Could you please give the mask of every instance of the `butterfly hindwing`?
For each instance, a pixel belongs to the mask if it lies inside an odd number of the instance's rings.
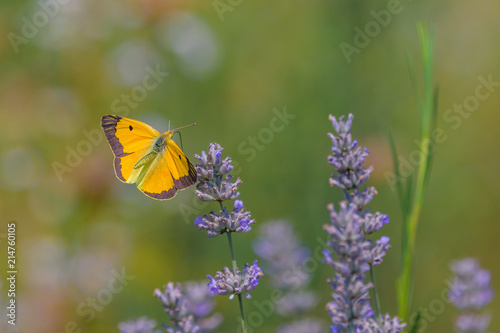
[[[168,163],[165,157],[165,151],[158,154],[151,163],[143,167],[143,169],[137,181],[137,188],[146,195],[152,198],[162,200],[170,199],[176,195],[177,189],[174,183],[174,180],[170,172]]]
[[[117,177],[123,182],[132,184],[136,182],[138,178],[143,167],[138,168],[134,170],[134,167],[139,160],[145,155],[149,152],[149,147],[144,149],[121,157],[115,157],[114,164],[115,173]]]

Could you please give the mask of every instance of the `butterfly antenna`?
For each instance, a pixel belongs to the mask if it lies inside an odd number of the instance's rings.
[[[173,131],[175,132],[180,129],[196,125],[196,123],[193,123],[188,125],[182,126],[172,130]]]
[[[168,129],[170,132],[170,119],[168,125]]]

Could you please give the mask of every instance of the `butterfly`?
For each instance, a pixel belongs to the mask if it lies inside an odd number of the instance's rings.
[[[136,183],[137,188],[147,196],[160,200],[165,200],[173,198],[179,190],[186,189],[197,182],[197,173],[194,167],[184,153],[172,139],[175,130],[169,130],[162,134],[149,125],[139,121],[114,115],[104,115],[101,119],[101,124],[114,156],[114,168],[117,178],[123,182],[131,184]]]

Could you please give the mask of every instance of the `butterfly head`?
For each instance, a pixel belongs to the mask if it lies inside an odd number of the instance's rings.
[[[167,141],[171,139],[173,135],[173,133],[172,131],[168,131],[162,134],[157,137],[155,142],[153,146],[153,151],[159,153],[165,150],[167,143]]]

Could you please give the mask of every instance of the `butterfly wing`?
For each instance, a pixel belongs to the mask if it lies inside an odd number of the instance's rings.
[[[188,187],[196,183],[197,179],[197,174],[196,170],[184,153],[179,147],[172,139],[167,140],[167,145],[165,153],[166,160],[173,178],[175,185],[178,189],[183,189]]]
[[[115,174],[122,182],[129,183],[135,183],[139,177],[144,167],[134,169],[135,164],[143,157],[151,151],[154,140],[160,133],[153,128],[142,122],[131,119],[113,115],[106,115],[101,118],[101,123],[107,139],[112,150],[115,156],[114,163]]]
[[[160,200],[166,200],[172,198],[176,195],[177,189],[170,171],[168,162],[165,155],[167,153],[164,151],[158,154],[150,164],[144,166],[137,181],[137,188],[149,197]]]

